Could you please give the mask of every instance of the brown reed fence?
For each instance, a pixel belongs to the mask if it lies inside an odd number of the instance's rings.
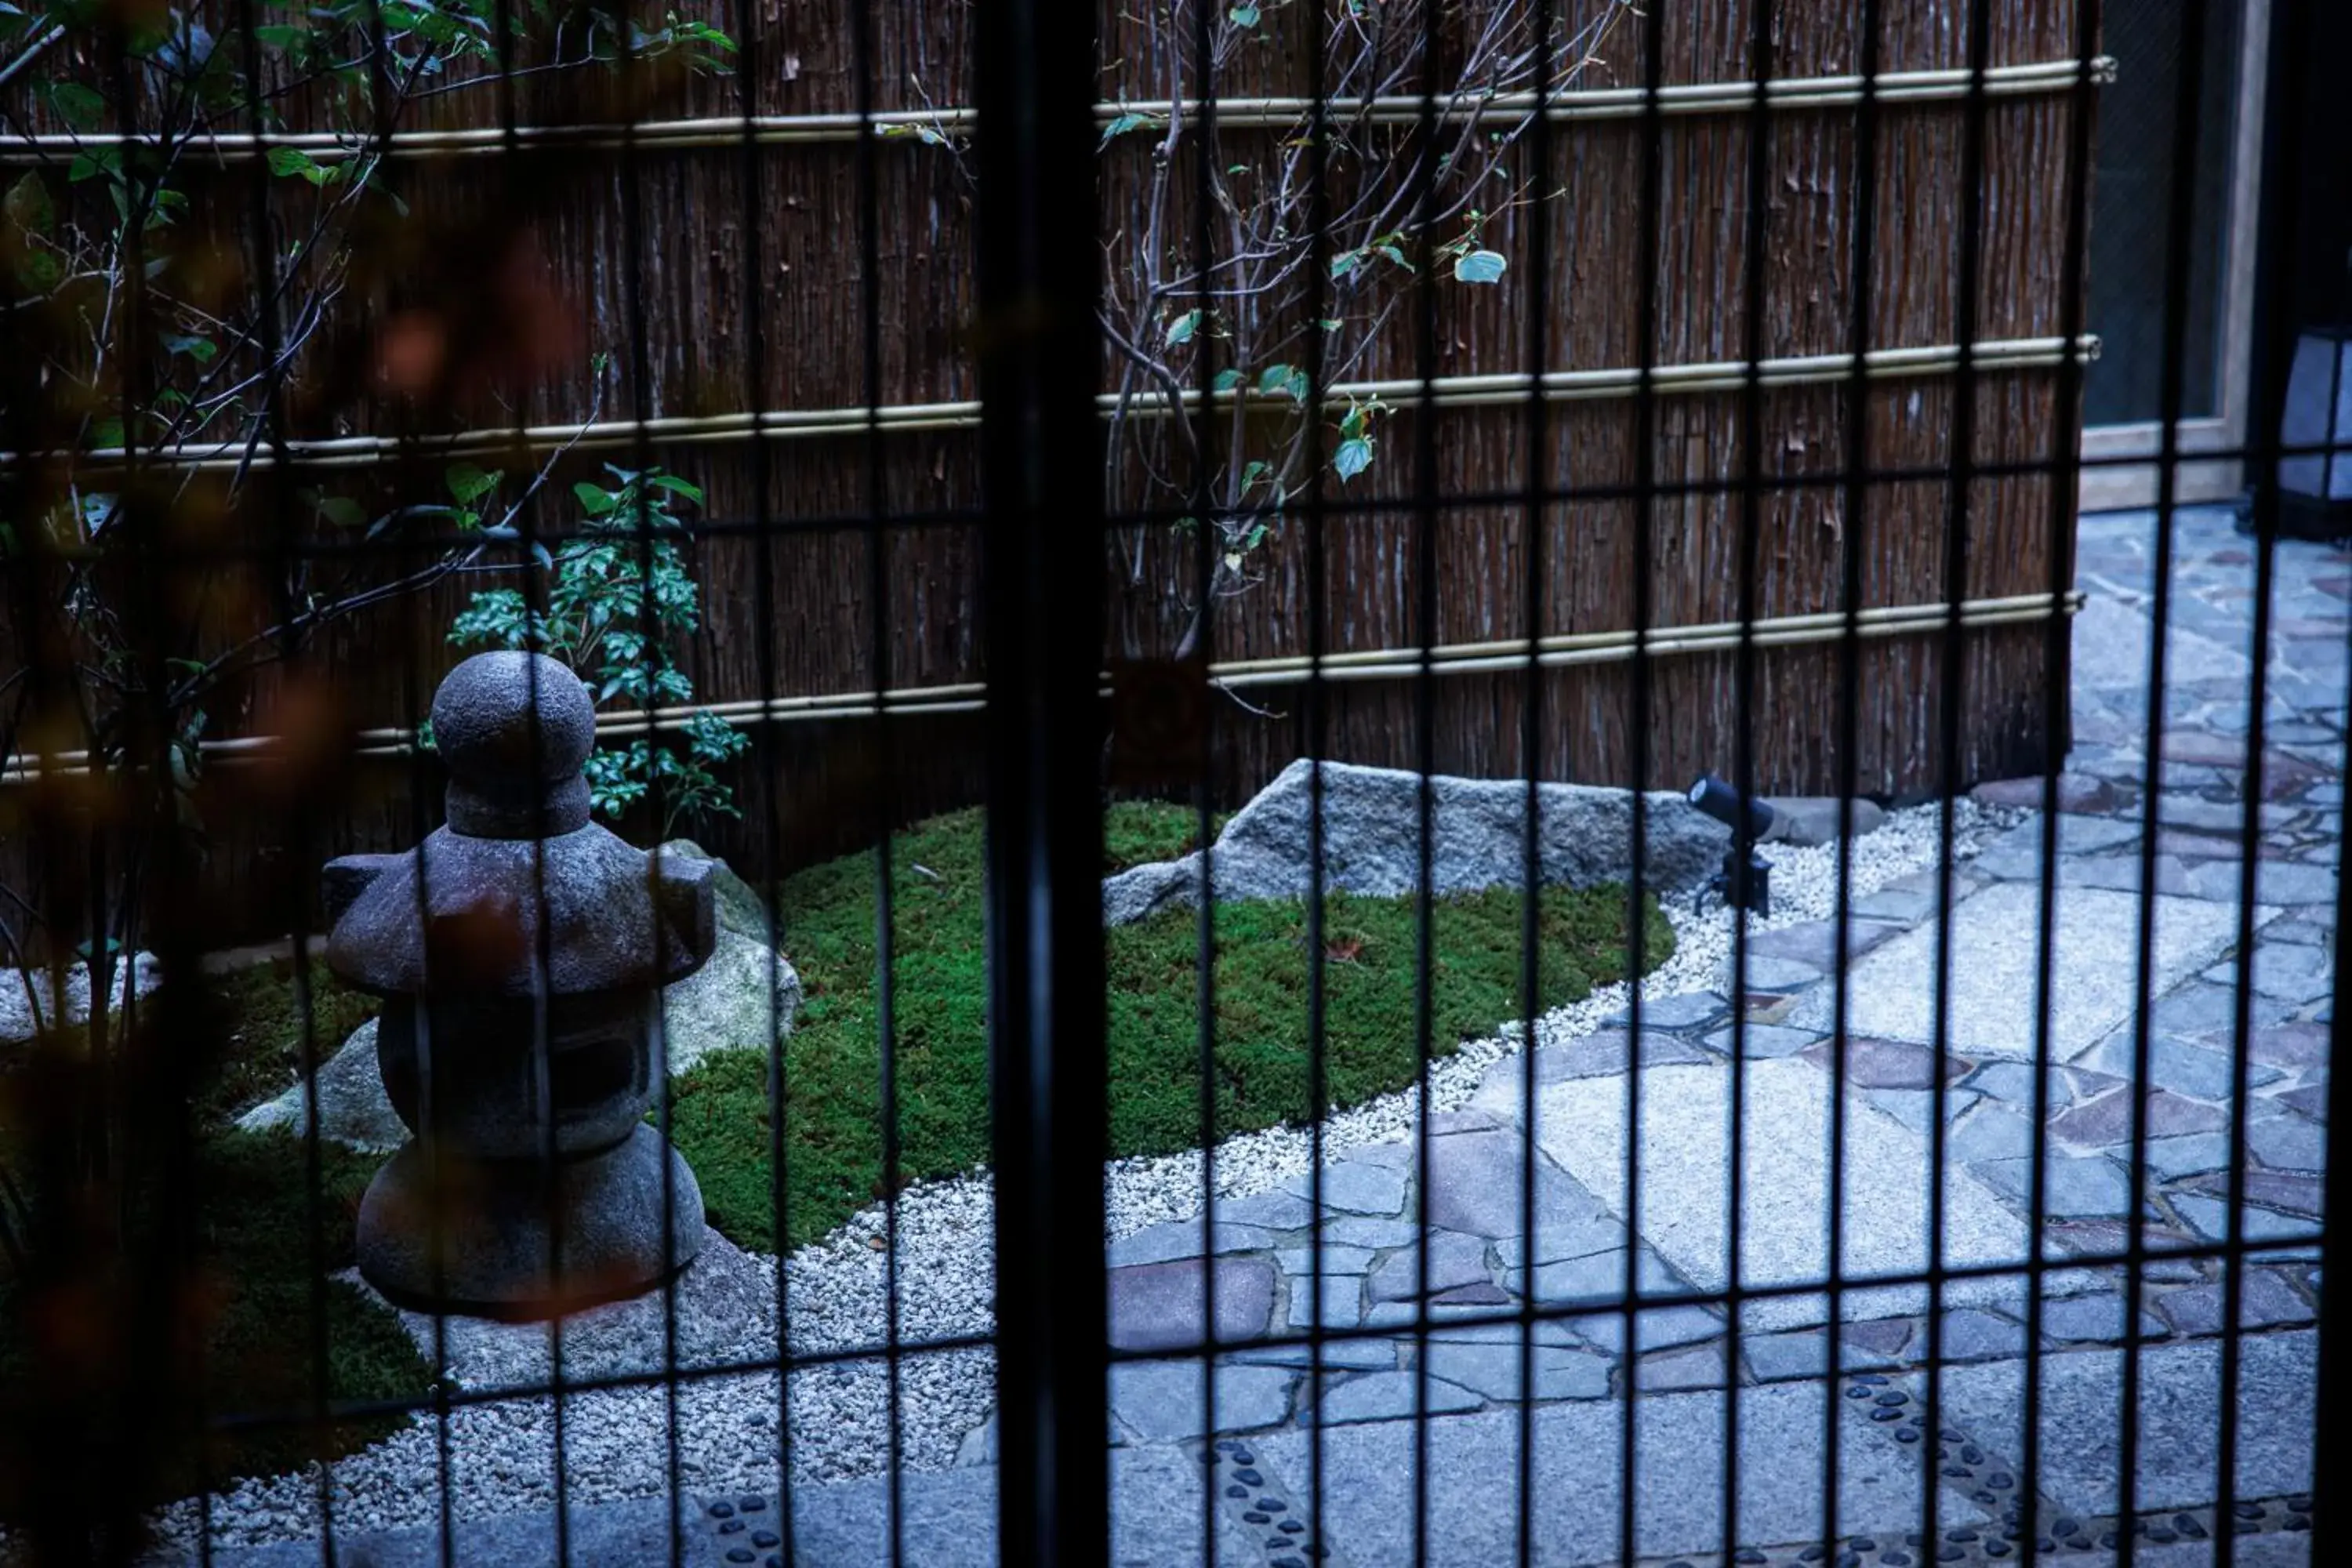
[[[1856,778],[1890,797],[2038,770],[2066,738],[2045,730],[2053,585],[2069,584],[2075,430],[2057,419],[2072,343],[2060,316],[2068,215],[2080,196],[2066,147],[2104,66],[2074,58],[2075,0],[1992,0],[1990,72],[1972,77],[1958,0],[1892,6],[1875,43],[1860,38],[1854,0],[1781,0],[1770,59],[1752,58],[1753,0],[1667,7],[1655,100],[1634,28],[1559,101],[1539,199],[1493,216],[1480,241],[1509,259],[1509,288],[1441,293],[1426,366],[1402,316],[1358,369],[1393,409],[1384,464],[1328,489],[1323,645],[1351,678],[1330,688],[1329,754],[1352,762],[1414,764],[1421,645],[1437,644],[1429,754],[1448,773],[1516,774],[1526,682],[1496,642],[1547,637],[1541,772],[1551,777],[1672,786],[1727,760],[1739,704],[1741,477],[1764,476],[1753,560],[1755,780],[1775,793],[1829,791],[1838,779],[1839,641],[1849,607],[1864,621]],[[693,556],[706,606],[685,660],[699,701],[776,731],[736,780],[748,821],[712,831],[719,850],[773,841],[790,864],[847,850],[869,836],[875,809],[903,819],[978,798],[977,572],[972,214],[968,173],[970,11],[955,0],[875,8],[876,100],[863,118],[841,6],[766,6],[754,78],[677,78],[636,99],[541,89],[433,99],[390,130],[383,174],[437,242],[390,246],[343,336],[323,335],[284,450],[148,453],[203,488],[245,477],[216,542],[257,547],[297,491],[434,500],[456,458],[521,473],[557,454],[554,492],[603,462],[656,462],[704,492]],[[310,854],[404,842],[433,779],[397,742],[456,652],[443,636],[468,590],[453,581],[324,627],[310,654],[364,754],[337,777],[339,840]],[[1213,701],[1214,793],[1231,805],[1307,746],[1288,684],[1310,641],[1303,531],[1277,531],[1211,623],[1208,653],[1236,699]],[[478,312],[441,318],[448,352],[497,352],[517,312],[497,278],[520,279],[571,358],[509,395],[391,398],[342,369],[404,305],[484,280]],[[1165,657],[1187,629],[1194,545],[1149,523],[1069,547],[1101,552],[1113,658]],[[254,811],[236,810],[210,860],[224,939],[286,931],[310,884]],[[1262,101],[1307,93],[1297,6],[1266,8],[1267,43],[1219,77],[1221,134],[1234,145],[1295,123]],[[208,714],[215,799],[241,799],[235,752],[277,731],[300,697],[265,668]],[[193,219],[236,233],[260,146],[226,137],[184,154],[207,191]],[[1103,119],[1152,100],[1157,63],[1148,28],[1107,9]],[[29,78],[6,84],[23,132],[0,142],[8,165],[56,168],[73,150]],[[1742,288],[1751,135],[1769,137],[1762,323],[1752,331]],[[1651,436],[1647,595],[1637,591],[1638,403],[1646,344],[1664,398]],[[1108,138],[1101,160],[1111,226],[1141,198],[1154,142]],[[225,547],[217,638],[266,626],[271,606]],[[1549,419],[1538,454],[1522,407],[1528,310],[1541,311]],[[1957,758],[1940,743],[1948,605],[1967,622]],[[1643,143],[1657,130],[1661,208],[1653,289],[1642,286]],[[1980,202],[1984,257],[1975,301],[1958,299],[1964,202]],[[863,170],[875,189],[878,268],[864,278],[852,232]],[[1650,732],[1633,733],[1632,647],[1647,598]],[[1544,625],[1526,626],[1519,588],[1528,550],[1542,549]],[[1947,580],[1953,485],[1967,486],[1964,579]],[[316,193],[279,181],[268,196],[280,228],[297,229]],[[1424,483],[1444,500],[1424,555],[1407,504]],[[1872,481],[1844,484],[1857,395]],[[1864,99],[1879,100],[1874,166],[1857,169]],[[1558,496],[1527,537],[1528,464]],[[1874,212],[1871,277],[1851,275],[1864,207]],[[1855,289],[1867,284],[1870,354],[1854,364]],[[1972,452],[1953,447],[1963,388],[1977,398]],[[883,323],[870,367],[859,327],[870,289]],[[1980,182],[1965,183],[1970,114],[1981,113]],[[1752,457],[1743,409],[1751,368],[1762,383]],[[1527,261],[1535,225],[1549,226],[1548,277]],[[756,312],[770,347],[755,384],[749,324]],[[1848,593],[1846,537],[1859,530],[1864,573]],[[880,685],[903,693],[886,721],[862,697]],[[867,535],[866,512],[927,524]],[[1433,559],[1435,625],[1414,613]]]

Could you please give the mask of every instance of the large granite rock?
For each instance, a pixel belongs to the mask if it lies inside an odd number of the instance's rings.
[[[322,1136],[362,1152],[390,1152],[405,1142],[408,1134],[383,1086],[376,1051],[377,1022],[370,1018],[356,1028],[344,1045],[321,1065],[314,1077]],[[237,1120],[241,1130],[257,1132],[282,1127],[299,1138],[309,1128],[309,1097],[299,1082],[274,1099],[255,1107]]]
[[[1325,888],[1369,896],[1400,896],[1418,887],[1421,774],[1325,762],[1322,765]],[[1315,763],[1294,763],[1231,820],[1209,852],[1213,895],[1221,900],[1298,899],[1310,893],[1309,795]],[[1527,792],[1524,783],[1439,776],[1432,779],[1432,878],[1435,891],[1450,893],[1517,883],[1521,877]],[[1546,884],[1584,887],[1628,879],[1633,864],[1633,796],[1627,790],[1545,783],[1538,785],[1538,845],[1540,878]],[[1654,792],[1647,796],[1645,873],[1649,886],[1664,893],[1696,884],[1718,870],[1729,833],[1675,793]],[[1201,854],[1140,867],[1105,880],[1105,922],[1120,925],[1194,900],[1201,876]]]

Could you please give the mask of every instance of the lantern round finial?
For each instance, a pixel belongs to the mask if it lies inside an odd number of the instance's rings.
[[[518,838],[560,835],[587,825],[590,803],[582,770],[595,743],[593,703],[583,681],[555,659],[528,651],[492,651],[468,658],[443,679],[430,710],[436,742],[451,777],[446,797],[447,825],[458,835],[477,837]]]

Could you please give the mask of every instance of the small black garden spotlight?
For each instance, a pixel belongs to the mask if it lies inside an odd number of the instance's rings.
[[[1690,803],[1706,815],[1731,828],[1734,837],[1725,857],[1723,870],[1698,890],[1694,906],[1702,910],[1709,893],[1719,897],[1727,906],[1753,911],[1760,919],[1770,914],[1769,864],[1755,852],[1754,845],[1768,837],[1776,820],[1772,807],[1760,798],[1744,796],[1732,785],[1711,774],[1702,774],[1687,792]]]

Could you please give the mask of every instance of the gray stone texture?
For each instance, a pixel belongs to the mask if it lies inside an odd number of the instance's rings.
[[[1369,1373],[1328,1384],[1321,1399],[1303,1411],[1303,1420],[1326,1426],[1366,1422],[1393,1422],[1423,1413],[1434,1415],[1476,1408],[1480,1402],[1478,1394],[1460,1385],[1409,1371]]]
[[[65,967],[61,987],[48,970],[0,969],[0,1046],[26,1044],[41,1030],[84,1026],[89,1020],[92,988],[88,964],[78,962]],[[110,1032],[119,1026],[129,998],[150,996],[162,983],[162,963],[153,953],[142,952],[117,962],[107,987]]]
[[[1322,763],[1325,889],[1393,897],[1419,886],[1422,775],[1407,772]],[[1308,825],[1314,763],[1294,763],[1229,821],[1208,854],[1211,884],[1219,899],[1299,899],[1312,892]],[[1517,782],[1436,776],[1428,781],[1432,802],[1431,880],[1439,891],[1468,890],[1518,881],[1526,836],[1527,787]],[[1632,796],[1625,791],[1548,783],[1538,786],[1537,833],[1540,877],[1547,883],[1582,887],[1622,879],[1632,861]],[[1675,794],[1656,791],[1646,798],[1646,868],[1651,886],[1664,891],[1696,883],[1713,872],[1728,834]],[[1106,923],[1120,924],[1195,900],[1201,878],[1199,853],[1182,859],[1135,868],[1106,880],[1103,892]]]
[[[1355,1161],[1344,1161],[1323,1167],[1319,1199],[1328,1209],[1377,1217],[1395,1217],[1404,1205],[1406,1179],[1401,1171]],[[1283,1189],[1307,1198],[1313,1193],[1312,1175],[1304,1173],[1283,1184]]]
[[[2215,1496],[2216,1436],[2225,1415],[2220,1397],[2220,1342],[2203,1341],[2140,1349],[2138,1500],[2143,1509],[2190,1508]],[[2117,1457],[2123,1353],[2119,1349],[2055,1352],[2041,1359],[2042,1485],[2059,1505],[2084,1514],[2113,1510],[2118,1493]],[[2248,1337],[2242,1342],[2238,1408],[2238,1494],[2256,1498],[2302,1491],[2312,1484],[2315,1334],[2296,1331]],[[1942,1381],[1943,1417],[1992,1452],[2013,1456],[2021,1450],[2022,1360],[1949,1367]]]
[[[1751,1286],[1798,1284],[1822,1278],[1828,1263],[1829,1079],[1809,1061],[1755,1061],[1745,1068],[1744,1212],[1741,1217],[1742,1279]],[[1682,1274],[1710,1290],[1726,1286],[1731,1226],[1727,1177],[1730,1070],[1723,1067],[1653,1068],[1642,1076],[1638,1231]],[[1918,1135],[1854,1096],[1844,1118],[1844,1267],[1850,1279],[1916,1271],[1928,1264],[1928,1148]],[[1626,1099],[1622,1081],[1581,1079],[1543,1089],[1536,1131],[1545,1150],[1615,1212],[1625,1205]],[[2006,1262],[2027,1255],[2025,1227],[1964,1171],[1955,1170],[1945,1184],[1944,1260],[1960,1265]],[[1801,1315],[1804,1304],[1788,1298],[1769,1306]],[[1955,1282],[1956,1302],[1983,1282]],[[1756,1326],[1801,1326],[1801,1316]]]
[[[658,1374],[666,1367],[667,1317],[675,1312],[678,1365],[685,1370],[731,1363],[743,1357],[774,1353],[772,1264],[743,1251],[715,1231],[705,1228],[691,1265],[679,1272],[672,1288],[590,1308],[562,1319],[563,1373],[570,1380]],[[460,1388],[478,1390],[546,1385],[553,1376],[549,1325],[452,1315],[442,1320],[447,1372]],[[435,1318],[427,1312],[394,1308],[404,1331],[429,1363],[435,1352]],[[355,1289],[369,1289],[352,1275]]]
[[[1566,1400],[1534,1411],[1532,1448],[1521,1455],[1516,1408],[1433,1418],[1426,1432],[1431,1478],[1480,1478],[1475,1483],[1430,1485],[1426,1561],[1435,1568],[1484,1568],[1518,1559],[1517,1480],[1524,1456],[1535,1501],[1529,1558],[1541,1564],[1618,1562],[1622,1406],[1614,1400]],[[1635,1409],[1635,1551],[1643,1558],[1710,1554],[1723,1540],[1721,1488],[1692,1479],[1720,1475],[1725,1428],[1719,1392],[1647,1394]],[[1733,1533],[1741,1542],[1780,1542],[1813,1540],[1821,1534],[1822,1436],[1832,1411],[1820,1385],[1783,1384],[1742,1391],[1738,1433],[1740,1485]],[[1323,1530],[1339,1561],[1358,1565],[1413,1562],[1416,1439],[1412,1421],[1385,1420],[1331,1427],[1323,1434]],[[1922,1507],[1917,1458],[1839,1400],[1840,1534],[1915,1528]],[[1255,1440],[1255,1453],[1285,1479],[1293,1497],[1306,1495],[1307,1435],[1285,1432]],[[1947,1488],[1942,1500],[1948,1524],[1981,1521],[1976,1506]]]
[[[1433,1233],[1426,1248],[1427,1290],[1433,1295],[1468,1284],[1489,1281],[1486,1239],[1448,1230]],[[1374,1300],[1409,1300],[1422,1293],[1423,1248],[1410,1246],[1389,1255],[1370,1275],[1370,1290]]]
[[[1208,1389],[1200,1359],[1116,1363],[1111,1370],[1110,1396],[1114,1419],[1137,1439],[1147,1442],[1173,1442],[1219,1433],[1252,1431],[1285,1422],[1291,1413],[1292,1392],[1301,1380],[1296,1370],[1269,1365],[1220,1364],[1214,1372],[1213,1425],[1205,1420],[1203,1397]]]
[[[1932,921],[1877,950],[1854,967],[1850,983],[1848,1026],[1853,1034],[1925,1043],[1936,1038],[1937,1003],[1946,1004],[1950,1047],[1967,1054],[2031,1058],[2036,1047],[2041,890],[2035,884],[2002,882],[1961,901],[1953,913],[1952,951],[1958,955],[1945,986],[1937,986],[1938,924]],[[2087,1048],[2128,1019],[2136,993],[2139,900],[2124,893],[2061,886],[2058,891],[2053,961],[2057,977],[2051,1000],[2051,1049],[2063,1058]],[[2235,938],[2237,913],[2209,901],[2159,897],[2156,901],[2156,971],[2153,989],[2158,993],[2211,963]],[[1799,1004],[1791,1025],[1827,1029],[1832,1000],[1823,987]]]
[[[398,1148],[410,1135],[383,1087],[376,1049],[377,1021],[371,1019],[360,1024],[341,1047],[321,1064],[314,1077],[320,1132],[324,1138],[363,1152],[385,1152]],[[299,1138],[309,1130],[310,1097],[299,1082],[274,1099],[257,1105],[237,1119],[239,1128],[256,1133],[278,1127]]]
[[[1520,1400],[1527,1385],[1522,1377],[1522,1347],[1517,1342],[1465,1342],[1444,1341],[1430,1343],[1423,1355],[1431,1375],[1471,1391],[1491,1401]],[[1549,1346],[1537,1342],[1528,1350],[1533,1372],[1533,1398],[1539,1400],[1603,1398],[1610,1393],[1610,1361],[1584,1351]]]
[[[1775,816],[1771,828],[1764,835],[1764,842],[1784,842],[1800,846],[1816,846],[1836,842],[1842,837],[1862,837],[1874,832],[1885,822],[1885,809],[1873,800],[1856,797],[1849,804],[1834,796],[1773,797],[1769,803]]]
[[[1204,1300],[1208,1288],[1202,1260],[1192,1258],[1113,1269],[1108,1274],[1108,1314],[1111,1344],[1124,1351],[1187,1348],[1200,1344],[1206,1335]],[[1265,1334],[1272,1313],[1276,1270],[1261,1258],[1219,1258],[1213,1262],[1216,1315],[1215,1336],[1221,1342],[1246,1339]]]

